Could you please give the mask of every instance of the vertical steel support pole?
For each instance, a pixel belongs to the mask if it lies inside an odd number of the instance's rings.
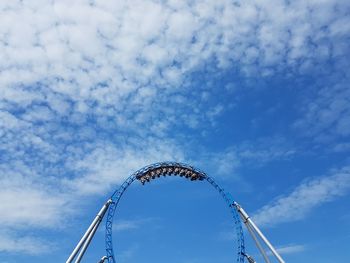
[[[86,241],[89,236],[94,229],[97,223],[98,225],[101,221],[107,209],[112,202],[112,201],[110,198],[103,206],[96,216],[87,230],[75,248],[67,260],[66,263],[71,263],[76,256],[79,251],[83,245]]]
[[[269,248],[273,254],[277,259],[280,263],[286,263],[272,245],[263,234],[260,230],[251,219],[245,211],[238,203],[234,202],[235,207],[236,206],[238,211],[241,215],[244,220],[247,221],[247,222],[259,236]]]
[[[249,232],[253,238],[258,248],[264,259],[266,263],[270,263],[270,261],[267,256],[266,253],[260,243],[254,232],[251,228],[252,227],[248,224],[250,223],[245,222],[245,224]]]
[[[81,249],[75,261],[75,263],[80,263],[80,262],[86,251],[92,239],[98,228],[101,221],[99,220],[96,224],[92,231],[90,233],[84,244]]]
[[[107,261],[107,256],[103,256],[98,263],[104,263],[105,261],[106,259]]]

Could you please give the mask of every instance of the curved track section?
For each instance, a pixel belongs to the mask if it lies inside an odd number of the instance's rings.
[[[113,219],[116,209],[122,196],[126,190],[133,182],[137,180],[144,184],[162,176],[178,176],[183,177],[192,181],[201,181],[205,180],[209,183],[220,193],[230,210],[234,221],[237,240],[237,244],[236,248],[237,252],[237,262],[241,263],[244,262],[244,256],[245,250],[243,232],[240,218],[233,203],[234,202],[228,193],[227,193],[209,176],[199,170],[185,164],[169,162],[161,162],[163,163],[158,163],[147,166],[137,171],[124,181],[124,183],[112,194],[111,198],[112,202],[109,206],[106,223],[106,250],[108,261],[110,263],[114,263],[116,262],[113,249],[112,233]]]

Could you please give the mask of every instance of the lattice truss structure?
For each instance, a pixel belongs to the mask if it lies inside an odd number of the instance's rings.
[[[179,176],[194,181],[206,181],[216,189],[223,198],[229,209],[234,223],[236,236],[236,253],[237,262],[242,263],[246,262],[253,263],[256,261],[245,252],[244,238],[243,234],[242,221],[247,229],[249,234],[251,235],[265,262],[270,263],[270,260],[266,252],[264,245],[273,253],[271,253],[279,262],[284,263],[282,258],[240,205],[231,198],[231,195],[224,191],[213,179],[203,172],[191,166],[185,164],[173,162],[162,162],[147,166],[137,171],[127,178],[120,187],[116,190],[102,207],[65,263],[72,263],[70,262],[80,263],[91,241],[107,211],[106,222],[105,237],[106,255],[101,258],[99,263],[107,262],[110,263],[115,263],[116,259],[114,254],[112,232],[114,214],[123,195],[127,189],[134,181],[138,181],[144,184],[160,177],[173,176]]]

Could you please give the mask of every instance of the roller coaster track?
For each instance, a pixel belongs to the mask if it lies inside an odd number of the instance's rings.
[[[178,176],[193,181],[206,181],[217,190],[225,202],[231,213],[235,228],[236,240],[235,252],[236,258],[236,262],[243,263],[245,259],[250,263],[255,263],[255,260],[245,252],[244,236],[243,235],[242,222],[244,223],[249,233],[252,237],[265,262],[270,263],[269,257],[261,243],[261,241],[265,244],[280,263],[286,263],[279,254],[259,229],[240,205],[232,199],[231,195],[221,187],[210,177],[205,173],[191,166],[185,164],[174,162],[163,162],[150,165],[136,171],[124,181],[103,206],[65,263],[71,263],[75,259],[74,263],[80,263],[80,262],[107,211],[105,234],[105,238],[106,256],[102,257],[99,263],[103,263],[107,260],[110,263],[116,263],[113,247],[113,218],[123,195],[128,188],[133,182],[138,181],[143,185],[151,181],[161,177],[172,176]]]

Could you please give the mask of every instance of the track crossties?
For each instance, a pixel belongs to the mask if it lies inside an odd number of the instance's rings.
[[[177,163],[162,163],[160,164],[148,167],[143,170],[138,172],[136,175],[136,179],[140,181],[143,184],[157,178],[159,178],[162,176],[178,176],[186,178],[192,181],[201,180],[205,179],[206,175],[205,173],[199,171],[194,169],[193,167],[187,166]]]
[[[111,196],[112,203],[109,205],[106,223],[106,233],[105,240],[108,263],[116,263],[114,255],[112,238],[113,230],[112,228],[114,215],[120,200],[126,190],[133,182],[137,180],[144,184],[162,176],[178,176],[186,178],[193,181],[206,181],[216,189],[224,199],[232,214],[233,220],[235,227],[237,238],[236,246],[237,252],[237,263],[244,263],[244,256],[245,252],[244,239],[240,218],[235,206],[232,206],[233,200],[212,178],[194,167],[185,164],[174,162],[159,162],[145,167],[135,172],[127,178]]]

